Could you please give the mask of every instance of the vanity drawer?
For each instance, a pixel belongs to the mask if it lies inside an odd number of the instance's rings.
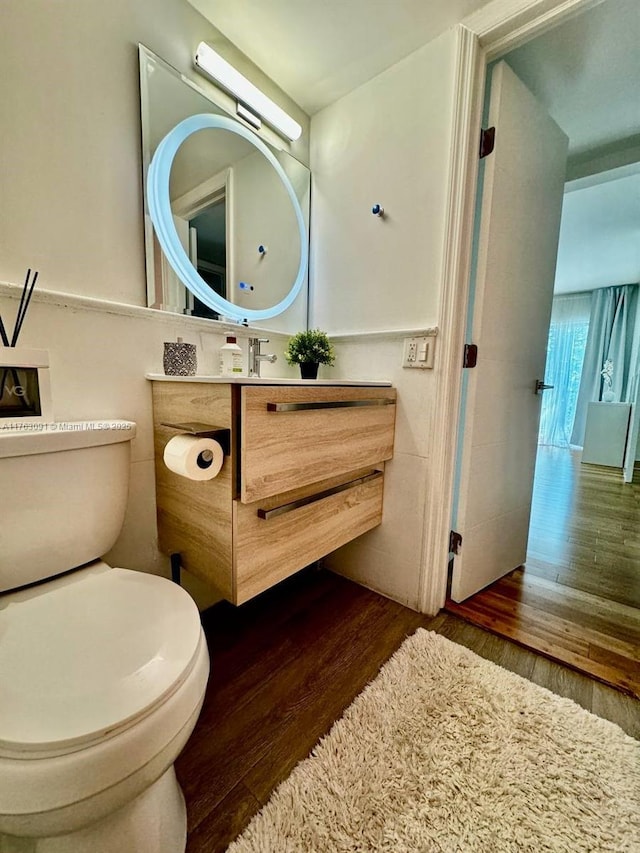
[[[384,473],[379,470],[358,472],[357,478],[339,482],[324,483],[319,491],[299,490],[249,504],[234,501],[234,566],[235,586],[234,603],[240,604],[379,524],[382,518],[383,488]]]
[[[396,391],[392,388],[370,387],[290,386],[243,386],[241,400],[241,480],[240,497],[243,503],[248,503],[295,489],[338,475],[377,464],[392,457],[394,436]]]

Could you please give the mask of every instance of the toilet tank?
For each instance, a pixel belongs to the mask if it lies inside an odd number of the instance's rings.
[[[122,526],[127,502],[131,440],[135,437],[136,425],[132,422],[111,420],[96,422],[39,423],[19,424],[20,428],[5,429],[0,422],[0,592],[51,577],[101,557],[114,545]]]

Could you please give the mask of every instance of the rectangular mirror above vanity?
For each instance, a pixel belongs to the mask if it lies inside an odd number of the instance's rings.
[[[180,554],[181,567],[215,587],[222,597],[238,605],[374,527],[382,521],[384,462],[393,456],[396,390],[385,383],[312,383],[265,384],[239,379],[234,381],[196,377],[157,377],[152,380],[159,548],[166,554]],[[218,476],[200,483],[178,474],[166,467],[163,456],[167,443],[193,423],[228,430],[229,450]]]

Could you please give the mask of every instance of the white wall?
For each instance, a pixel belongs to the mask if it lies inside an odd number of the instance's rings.
[[[291,149],[295,156],[308,163],[308,118],[184,0],[62,0],[3,0],[0,30],[0,102],[3,111],[0,144],[0,281],[13,286],[0,286],[0,313],[12,328],[18,288],[28,267],[41,271],[37,288],[143,307],[147,303],[144,263],[139,101],[138,41],[188,75],[197,43],[205,38],[304,125],[302,140]],[[50,350],[55,418],[62,419],[121,417],[137,420],[139,429],[134,445],[129,508],[123,534],[110,557],[116,563],[149,572],[167,573],[167,559],[157,552],[153,470],[150,387],[144,373],[162,371],[163,342],[181,336],[198,344],[201,372],[216,372],[216,351],[225,340],[207,323],[142,309],[128,313],[105,301],[43,298],[36,293],[19,343]],[[272,347],[280,354],[276,375],[287,375],[280,345],[272,333]],[[210,590],[201,590],[201,604],[215,597]]]
[[[330,555],[324,562],[328,567],[413,608],[418,608],[419,578],[423,540],[425,504],[430,472],[431,446],[430,441],[435,382],[434,371],[406,370],[401,367],[402,339],[396,336],[381,339],[371,338],[354,339],[336,343],[336,365],[332,369],[321,368],[320,378],[350,378],[391,381],[398,393],[394,458],[385,465],[383,524]]]
[[[395,457],[387,466],[383,525],[330,556],[328,566],[407,605],[417,608],[423,543],[428,533],[423,524],[430,484],[430,461],[438,446],[432,428],[433,403],[439,371],[436,347],[436,367],[431,371],[401,369],[402,336],[376,337],[373,331],[425,328],[439,324],[444,234],[449,179],[454,93],[455,33],[451,30],[312,118],[311,162],[312,176],[312,265],[311,324],[332,333],[352,331],[360,334],[336,344],[337,362],[330,375],[337,378],[388,379],[399,389]],[[382,203],[387,215],[382,220],[370,214],[373,203]]]
[[[331,332],[402,329],[433,321],[439,309],[443,233],[449,174],[449,148],[452,118],[455,35],[453,29],[311,118],[311,162],[313,186],[312,246],[312,315],[314,324]],[[380,203],[386,212],[383,219],[371,215],[372,204]]]

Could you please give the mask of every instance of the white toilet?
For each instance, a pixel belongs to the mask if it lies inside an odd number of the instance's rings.
[[[128,490],[130,446],[136,424],[120,421],[60,425],[38,432],[35,424],[16,432],[0,428],[0,853],[181,853],[186,844],[186,811],[172,765],[194,728],[202,704],[209,671],[208,652],[195,603],[183,589],[163,578],[109,566],[97,558],[112,548],[123,522]]]

